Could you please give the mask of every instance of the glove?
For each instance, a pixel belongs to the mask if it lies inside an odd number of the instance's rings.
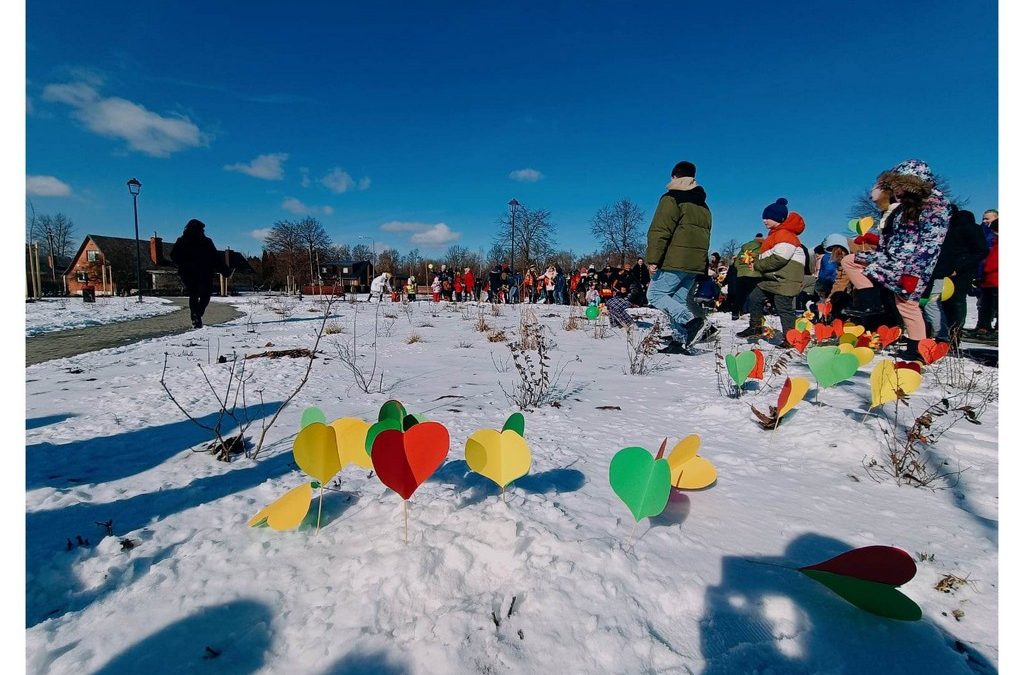
[[[903,275],[900,277],[899,286],[907,295],[912,294],[917,287],[919,279],[915,276],[907,275]]]

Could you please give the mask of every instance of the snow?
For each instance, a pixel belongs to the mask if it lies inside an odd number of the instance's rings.
[[[784,376],[734,399],[721,391],[712,347],[695,356],[660,356],[655,373],[626,375],[626,341],[622,331],[564,330],[568,307],[531,306],[553,342],[552,363],[562,368],[563,401],[524,413],[534,468],[501,498],[496,486],[466,470],[463,443],[475,429],[500,426],[514,409],[503,394],[515,377],[507,346],[473,330],[479,311],[432,304],[336,305],[330,323],[341,332],[325,336],[308,384],[278,419],[259,458],[223,463],[197,450],[208,438],[177,410],[159,386],[166,353],[170,391],[202,422],[211,424],[218,408],[199,366],[222,393],[231,363],[217,364],[217,356],[311,346],[320,311],[316,299],[225,298],[247,314],[229,324],[27,367],[27,668],[30,673],[114,672],[643,673],[995,672],[997,661],[997,406],[991,403],[978,427],[962,422],[940,439],[929,461],[965,469],[957,486],[935,491],[872,481],[862,463],[878,454],[893,403],[865,418],[868,368],[848,382],[809,397],[772,433],[755,425],[748,405],[773,405]],[[390,397],[448,426],[453,442],[447,461],[409,500],[409,544],[404,544],[402,502],[365,469],[345,468],[325,495],[320,533],[310,523],[291,533],[245,526],[255,512],[308,478],[291,461],[291,444],[305,406],[319,405],[329,417],[372,418]],[[902,590],[923,608],[924,620],[905,624],[868,615],[792,569],[871,543],[897,546],[913,554],[934,554]],[[675,495],[663,515],[636,525],[608,484],[609,459],[618,449],[636,444],[651,450],[691,433],[702,434],[701,453],[718,467],[719,481],[709,489]],[[254,413],[269,417],[305,372],[305,359],[246,360],[247,400]],[[358,391],[335,346],[357,334],[360,350],[367,351],[377,310],[385,394]],[[925,384],[910,397],[914,415],[940,396],[940,380],[954,378],[956,365],[996,373],[969,361],[947,359],[926,369]],[[483,309],[485,322],[516,339],[521,309],[505,306],[498,317]],[[732,335],[743,326],[717,313],[723,354],[748,347]],[[932,588],[948,572],[970,581],[948,595]],[[807,376],[802,359],[793,358],[788,374]],[[112,520],[113,537],[97,524]]]
[[[170,313],[180,308],[169,299],[153,297],[143,297],[140,304],[137,297],[120,297],[96,296],[96,303],[85,303],[80,297],[60,298],[46,298],[26,303],[26,335],[30,337],[44,333],[124,321]]]

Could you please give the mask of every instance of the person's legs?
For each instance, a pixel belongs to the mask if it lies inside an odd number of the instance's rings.
[[[941,290],[941,282],[934,282],[931,289],[928,302],[922,309],[922,314],[926,324],[926,328],[930,330],[932,338],[940,339],[942,328],[942,313],[939,305],[941,294],[934,291],[937,284]]]
[[[783,337],[787,331],[794,327],[799,314],[798,309],[797,296],[786,296],[774,294],[774,303],[780,319]]]
[[[764,304],[767,298],[767,294],[758,286],[755,286],[747,297],[747,309],[750,315],[749,326],[752,329],[759,329],[762,327],[764,318]]]
[[[896,306],[903,320],[904,326],[908,339],[916,342],[926,338],[926,331],[925,322],[921,307],[918,301],[914,300],[908,300],[896,297]]]
[[[678,296],[682,292],[684,299],[692,288],[695,277],[693,273],[659,270],[653,274],[648,288],[647,299],[650,306],[662,310],[667,316],[673,332],[673,338],[679,342],[684,342],[687,338],[685,325],[695,317],[687,301],[680,302]]]
[[[874,284],[863,272],[866,266],[856,261],[855,255],[851,254],[843,257],[840,263],[847,276],[856,289],[861,289],[872,288]]]
[[[995,288],[979,288],[978,307],[978,317],[975,331],[991,331],[995,310]]]

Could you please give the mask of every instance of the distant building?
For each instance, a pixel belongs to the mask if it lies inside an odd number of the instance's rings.
[[[303,287],[303,292],[309,294],[319,294],[322,288],[324,293],[333,293],[339,295],[347,293],[368,293],[370,284],[374,275],[372,261],[338,261],[336,262],[320,263],[320,277],[317,284]]]

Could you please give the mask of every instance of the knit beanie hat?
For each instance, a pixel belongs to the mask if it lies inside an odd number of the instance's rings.
[[[778,198],[775,202],[764,209],[762,215],[762,219],[770,220],[781,223],[785,220],[789,213],[787,208],[788,200],[784,198]]]

